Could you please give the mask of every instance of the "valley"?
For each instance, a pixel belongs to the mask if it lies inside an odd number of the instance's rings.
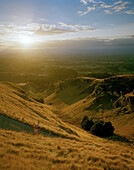
[[[74,170],[99,169],[134,169],[134,164],[134,95],[134,56],[100,55],[91,55],[93,56],[81,55],[76,56],[68,55],[52,55],[48,54],[44,55],[39,53],[18,53],[6,54],[1,55],[0,60],[0,169],[43,169],[47,170],[56,169],[70,169]],[[111,122],[115,129],[113,137],[105,138],[95,136],[81,128],[81,124],[82,118],[86,115],[94,121],[102,120]],[[39,134],[34,134],[34,126],[39,120],[41,128]]]

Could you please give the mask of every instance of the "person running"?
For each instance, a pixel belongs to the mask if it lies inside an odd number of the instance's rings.
[[[34,131],[36,135],[37,133],[38,129],[37,131],[37,125],[34,125]]]
[[[38,124],[37,129],[39,133],[40,131],[40,124],[38,120]]]

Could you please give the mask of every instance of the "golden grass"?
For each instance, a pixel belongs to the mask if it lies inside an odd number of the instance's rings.
[[[111,91],[114,90],[119,90],[118,88],[123,89],[121,88],[124,84],[128,85],[128,89],[132,90],[134,75],[117,75],[119,76],[114,76],[109,78],[101,79],[89,78],[83,77],[79,77],[71,79],[68,79],[63,82],[59,84],[59,89],[57,93],[52,94],[46,98],[45,98],[47,103],[53,103],[52,107],[51,105],[49,110],[56,111],[57,115],[63,120],[76,125],[80,125],[80,123],[84,115],[100,117],[99,113],[98,116],[97,113],[99,112],[99,108],[105,112],[103,116],[107,115],[108,110],[112,111],[112,106],[117,97],[117,95],[115,98],[114,92],[117,93],[116,91]],[[127,128],[127,130],[132,129],[134,127],[130,125],[132,121],[133,120],[127,118],[127,114],[126,116],[125,114],[123,119],[127,119],[126,123],[128,123],[129,128]],[[117,117],[113,116],[113,114],[117,114],[117,110],[115,109],[114,108],[114,113],[108,115],[112,118],[118,119]],[[109,90],[107,92],[100,86],[102,85],[107,86]],[[127,136],[132,136],[134,135],[134,131]],[[113,85],[116,83],[117,84],[117,88]],[[118,97],[120,96],[122,91],[121,90],[119,95],[118,93]],[[118,125],[114,128],[118,129]],[[131,91],[131,96],[134,96],[132,93]],[[64,104],[67,104],[68,102],[68,107]],[[109,89],[109,86],[111,86],[111,89]],[[100,108],[102,107],[100,106],[106,106],[104,107]],[[128,95],[127,93],[126,96]],[[113,95],[112,97],[110,96]],[[55,107],[56,109],[53,108]]]
[[[47,106],[36,101],[32,99],[20,88],[11,83],[0,83],[0,114],[5,115],[23,123],[28,124],[32,126],[39,121],[40,121],[41,128],[45,131],[54,133],[55,134],[65,137],[68,137],[73,138],[78,136],[74,135],[78,132],[73,132],[73,129],[58,118],[52,111],[48,110]]]
[[[28,169],[51,170],[51,169],[62,170],[60,169],[66,170],[68,169],[73,170],[82,169],[80,170],[95,169],[118,169],[122,170],[127,169],[134,169],[134,150],[130,144],[124,144],[117,142],[113,142],[111,141],[107,142],[103,139],[95,137],[89,134],[91,139],[79,141],[67,139],[44,137],[41,135],[36,135],[28,134],[21,132],[16,132],[10,131],[0,130],[0,169],[25,169],[30,170]]]
[[[70,106],[65,108],[58,112],[57,110],[57,115],[59,115],[59,119],[60,118],[64,121],[66,120],[67,122],[75,125],[79,127],[82,120],[85,115],[89,116],[89,118],[94,118],[94,122],[95,121],[99,118],[104,120],[105,121],[111,121],[115,129],[115,133],[119,134],[120,135],[124,136],[133,140],[134,140],[134,112],[133,112],[129,114],[125,114],[118,109],[108,110],[103,110],[103,114],[100,110],[100,112],[97,112],[93,110],[86,110],[85,108],[89,106],[92,102],[92,99],[84,99]],[[119,111],[120,112],[120,113],[118,116]],[[87,102],[84,102],[85,101]]]
[[[53,169],[74,170],[103,169],[118,169],[122,170],[127,169],[134,170],[134,153],[133,144],[129,143],[114,142],[94,136],[87,132],[77,127],[66,122],[61,121],[55,113],[59,111],[60,117],[64,111],[63,120],[66,120],[66,116],[70,116],[70,121],[77,121],[73,123],[78,124],[85,113],[89,113],[89,111],[83,109],[89,105],[92,99],[85,102],[83,102],[85,99],[67,108],[61,112],[57,108],[57,111],[53,106],[49,106],[39,103],[32,99],[21,89],[11,83],[0,83],[0,114],[5,115],[23,123],[26,124],[32,125],[38,121],[40,121],[41,126],[42,130],[50,132],[57,135],[58,137],[53,138],[40,135],[26,134],[28,133],[4,130],[0,129],[0,169],[9,169],[13,170],[18,169],[30,169],[49,170]],[[120,117],[119,122],[129,127],[133,127],[130,121],[134,116],[130,115],[129,114],[126,120],[131,124],[124,124],[124,117]],[[111,113],[106,111],[105,116],[107,116]],[[115,126],[117,126],[117,121],[114,122],[114,116],[113,121]]]
[[[49,108],[50,110],[54,111],[57,109],[57,111],[56,112],[60,119],[64,120],[62,121],[67,121],[67,122],[78,126],[79,127],[82,120],[85,115],[89,116],[89,118],[94,118],[94,120],[101,119],[105,120],[106,121],[111,121],[115,128],[115,132],[128,138],[132,138],[134,141],[134,113],[133,111],[128,114],[125,114],[121,109],[121,107],[109,110],[100,109],[100,111],[98,108],[98,111],[92,110],[88,107],[92,105],[97,108],[100,105],[96,104],[96,106],[94,102],[96,100],[96,96],[95,96],[92,94],[87,97],[67,107],[64,107],[60,109],[57,108],[54,110],[54,106]],[[130,93],[133,97],[134,95],[134,94]],[[101,101],[99,102],[103,102],[105,101]],[[104,102],[103,104],[105,104]]]

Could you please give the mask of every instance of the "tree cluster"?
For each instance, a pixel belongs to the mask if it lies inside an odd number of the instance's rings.
[[[112,135],[114,131],[114,127],[113,127],[111,122],[107,122],[101,121],[93,122],[91,119],[89,120],[88,116],[84,116],[81,123],[82,128],[87,131],[91,131],[89,132],[97,136],[104,137],[108,137]]]

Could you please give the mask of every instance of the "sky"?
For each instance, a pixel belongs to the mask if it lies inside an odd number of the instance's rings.
[[[22,0],[0,0],[0,50],[11,49],[40,49],[59,50],[65,50],[87,52],[100,52],[107,51],[111,52],[114,51],[122,53],[133,52],[134,54],[134,0]]]

